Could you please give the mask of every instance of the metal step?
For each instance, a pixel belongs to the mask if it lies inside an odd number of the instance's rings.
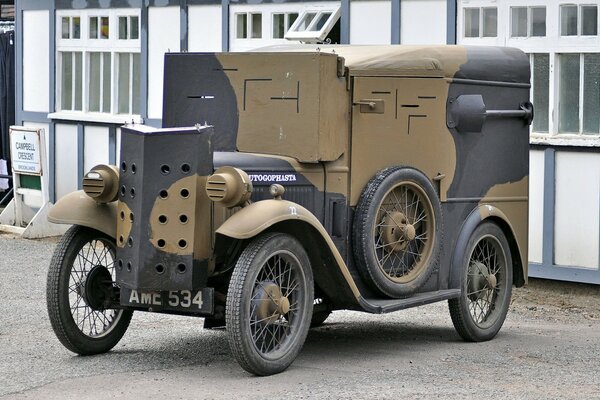
[[[459,297],[461,293],[461,289],[452,289],[448,290],[442,290],[424,293],[420,293],[408,298],[399,299],[379,298],[361,298],[360,303],[364,310],[370,313],[382,314],[427,304]]]

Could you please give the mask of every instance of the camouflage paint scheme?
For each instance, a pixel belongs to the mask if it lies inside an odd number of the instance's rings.
[[[194,151],[198,159],[211,161],[211,172],[222,166],[232,166],[246,171],[254,182],[253,205],[229,210],[203,197],[201,188],[208,172],[197,173],[194,182],[173,181],[169,184],[197,188],[193,224],[175,234],[157,222],[157,215],[163,215],[160,201],[144,187],[144,223],[150,227],[149,241],[154,255],[169,263],[176,257],[186,257],[194,266],[185,279],[174,273],[140,286],[142,270],[153,271],[141,265],[136,278],[117,277],[123,287],[159,290],[177,290],[219,285],[218,279],[231,268],[236,244],[268,229],[294,233],[309,251],[317,286],[337,307],[377,312],[386,312],[457,296],[460,291],[460,261],[469,236],[482,220],[492,218],[505,232],[513,253],[514,280],[517,287],[527,283],[528,125],[522,118],[484,118],[482,129],[471,131],[453,126],[450,110],[461,95],[480,95],[487,110],[516,110],[529,99],[530,79],[528,57],[517,49],[485,47],[435,46],[285,46],[257,53],[201,54],[166,54],[163,120],[165,128],[192,126],[199,123],[214,126],[208,150]],[[366,184],[380,169],[403,164],[418,169],[433,182],[441,200],[444,231],[439,265],[424,286],[412,298],[391,301],[372,291],[360,276],[352,260],[351,237],[353,211]],[[120,252],[128,248],[124,244],[135,227],[121,220],[116,230]],[[268,188],[273,182],[285,186],[284,201],[269,199]],[[181,235],[195,239],[186,251],[173,245]],[[165,199],[165,209],[176,213],[183,205]],[[129,212],[129,201],[119,200],[118,212]],[[170,245],[157,247],[158,230]],[[175,164],[184,162],[169,155]],[[133,153],[121,151],[125,159]],[[297,207],[294,216],[289,207]]]

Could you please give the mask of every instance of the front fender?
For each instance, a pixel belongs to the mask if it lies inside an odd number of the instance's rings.
[[[358,289],[342,257],[329,235],[318,219],[309,211],[301,205],[285,200],[270,199],[259,201],[245,207],[233,215],[222,224],[216,231],[216,233],[236,239],[249,239],[259,234],[274,225],[280,222],[293,220],[306,223],[312,226],[319,234],[334,258],[339,269],[352,292],[357,299],[361,297]]]
[[[79,225],[95,229],[108,235],[113,238],[116,238],[117,210],[116,202],[105,204],[99,204],[87,195],[81,190],[68,194],[60,199],[56,203],[50,210],[48,216],[48,221],[59,224],[68,224]]]

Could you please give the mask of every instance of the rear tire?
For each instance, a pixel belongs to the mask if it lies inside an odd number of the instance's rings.
[[[513,269],[510,248],[503,232],[498,225],[492,222],[483,222],[474,231],[467,244],[461,280],[461,294],[459,298],[449,300],[449,310],[452,321],[456,330],[464,340],[475,342],[486,341],[494,338],[501,328],[507,315],[512,291]]]

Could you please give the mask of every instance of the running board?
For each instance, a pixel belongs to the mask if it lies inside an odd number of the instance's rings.
[[[360,304],[365,311],[370,313],[381,314],[388,313],[400,310],[423,305],[459,297],[461,293],[461,289],[451,289],[417,294],[409,298],[397,299],[366,299],[361,297],[359,300]]]

